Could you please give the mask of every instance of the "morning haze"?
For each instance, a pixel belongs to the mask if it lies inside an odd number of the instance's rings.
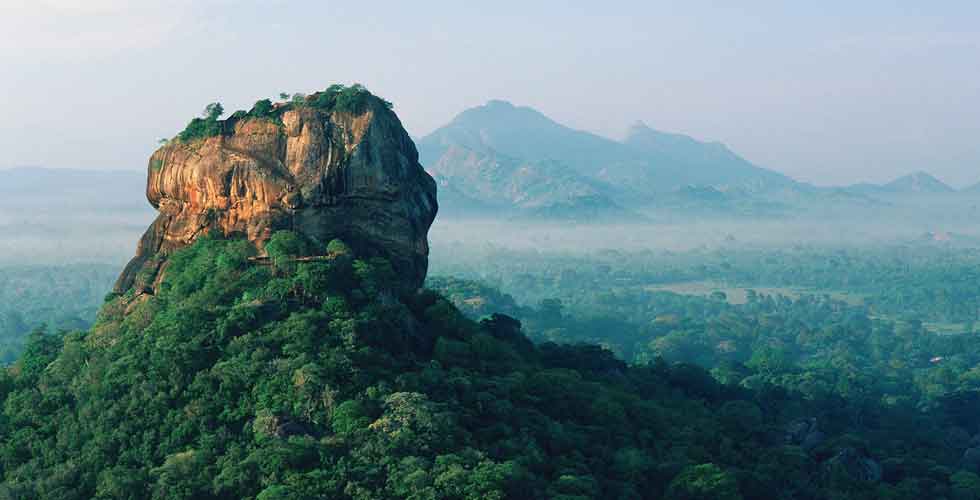
[[[323,88],[328,82],[359,82],[395,103],[400,117],[413,137],[421,137],[449,122],[458,112],[496,98],[532,107],[570,127],[617,139],[638,119],[659,130],[722,143],[753,163],[820,186],[886,181],[921,169],[958,188],[977,182],[980,163],[980,67],[974,63],[980,50],[980,8],[973,2],[914,3],[910,2],[824,2],[810,6],[758,1],[739,8],[711,6],[711,2],[573,2],[497,2],[484,6],[447,2],[178,2],[13,2],[0,5],[0,106],[0,167],[27,165],[74,168],[141,170],[160,137],[170,137],[207,103],[221,99],[228,110],[247,108],[259,97]]]
[[[711,6],[714,2],[417,2],[0,0],[0,499],[339,500],[980,500],[980,221],[978,11],[974,3],[850,2],[744,2],[741,8]]]

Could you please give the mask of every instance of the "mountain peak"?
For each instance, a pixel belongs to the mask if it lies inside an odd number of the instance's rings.
[[[512,109],[517,108],[514,104],[509,101],[500,99],[492,99],[487,101],[487,102],[484,106],[489,108]]]
[[[423,164],[442,176],[458,176],[459,185],[470,185],[474,190],[473,196],[483,196],[496,190],[490,184],[477,191],[471,180],[487,174],[482,169],[493,163],[490,159],[505,156],[521,163],[538,165],[545,161],[559,166],[582,181],[575,186],[591,184],[611,197],[642,203],[672,189],[688,185],[709,186],[748,186],[756,190],[775,186],[782,187],[794,184],[792,180],[780,174],[756,166],[732,152],[721,143],[699,141],[687,135],[659,132],[640,120],[632,124],[627,139],[621,142],[563,125],[534,109],[500,100],[491,100],[484,105],[463,111],[453,121],[420,140],[418,145]],[[563,175],[535,185],[536,190],[567,194],[570,175]],[[556,174],[558,169],[549,169],[549,174]]]
[[[955,190],[932,175],[924,171],[917,171],[885,184],[884,187],[890,191],[906,193],[949,193]]]
[[[640,132],[651,130],[653,129],[647,125],[644,121],[640,120],[636,120],[629,126],[629,130],[631,133],[635,131]]]
[[[459,123],[465,126],[488,127],[500,126],[501,122],[517,120],[527,122],[529,126],[540,127],[544,126],[557,125],[542,113],[533,108],[526,106],[518,106],[509,101],[500,99],[491,99],[482,105],[464,110],[455,117],[452,123]]]

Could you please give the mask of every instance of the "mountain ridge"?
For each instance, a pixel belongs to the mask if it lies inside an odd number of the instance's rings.
[[[842,188],[851,192],[869,195],[925,195],[954,194],[956,190],[932,175],[924,171],[916,171],[882,184],[868,183],[859,183]]]
[[[938,179],[934,176],[924,171],[917,171],[901,177],[884,185],[885,188],[893,192],[916,193],[951,193],[955,191],[953,188]]]
[[[526,164],[550,162],[552,175],[562,168],[564,184],[574,176],[576,185],[589,185],[597,192],[592,196],[627,208],[648,204],[670,193],[692,185],[755,192],[797,185],[795,181],[784,175],[756,166],[734,153],[720,142],[705,143],[681,134],[670,134],[656,131],[643,124],[634,124],[628,137],[622,142],[565,126],[530,107],[514,105],[504,100],[492,100],[483,105],[464,110],[446,125],[417,140],[421,161],[434,176],[443,178],[462,192],[478,198],[495,194],[501,203],[514,197],[494,190],[491,184],[473,185],[475,180],[486,176],[478,171],[501,155]],[[576,199],[559,186],[550,186],[552,203],[567,205],[573,213]],[[460,147],[482,159],[468,163],[454,157]]]

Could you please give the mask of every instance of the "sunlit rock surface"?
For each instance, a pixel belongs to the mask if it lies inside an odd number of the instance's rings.
[[[226,236],[243,236],[254,243],[261,253],[273,231],[291,229],[322,243],[340,237],[363,255],[387,257],[407,286],[420,286],[425,279],[429,249],[426,235],[437,211],[436,184],[419,163],[417,149],[395,114],[379,102],[371,102],[362,112],[326,111],[306,106],[285,110],[278,119],[248,117],[225,123],[225,134],[187,141],[173,140],[156,151],[149,160],[147,198],[160,213],[139,242],[137,253],[116,282],[115,291],[120,293],[136,288],[136,293],[151,293],[167,254],[192,243],[197,237],[215,231]]]

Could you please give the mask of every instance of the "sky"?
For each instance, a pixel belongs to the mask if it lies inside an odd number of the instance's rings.
[[[28,165],[69,168],[142,170],[160,138],[173,136],[208,103],[220,100],[228,110],[249,108],[254,101],[284,92],[311,92],[336,83],[359,82],[390,101],[411,135],[420,137],[448,122],[461,111],[497,98],[532,107],[569,126],[617,139],[638,119],[657,129],[724,143],[754,163],[818,185],[883,182],[914,171],[926,171],[957,187],[980,181],[980,1],[768,1],[718,2],[496,0],[492,2],[429,1],[77,0],[0,0],[0,167]]]

